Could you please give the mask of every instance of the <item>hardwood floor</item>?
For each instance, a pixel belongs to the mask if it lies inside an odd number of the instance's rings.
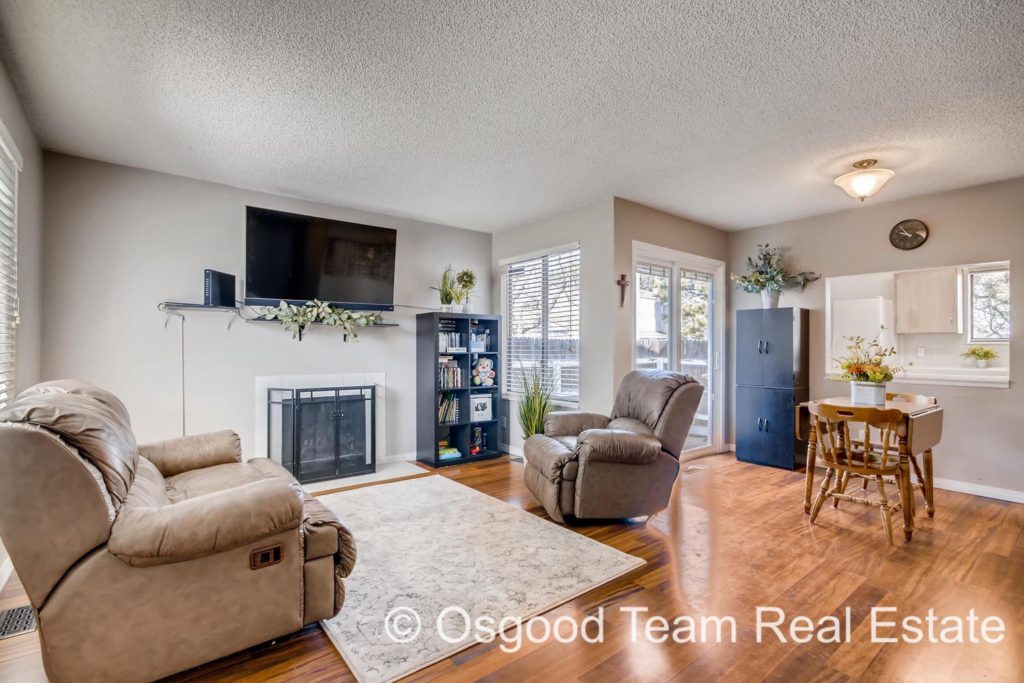
[[[937,490],[935,519],[919,514],[913,542],[888,547],[877,510],[858,505],[826,506],[814,527],[803,513],[803,474],[743,464],[726,454],[692,462],[703,469],[681,474],[669,508],[644,524],[582,525],[574,530],[646,560],[648,565],[550,612],[582,618],[605,608],[604,642],[598,644],[549,642],[525,645],[518,653],[503,653],[496,643],[475,646],[410,677],[409,681],[579,681],[590,683],[629,681],[980,681],[1017,681],[1024,670],[1024,505]],[[177,676],[175,681],[353,681],[341,657],[317,626],[291,637],[228,657]],[[874,605],[898,608],[887,620],[929,613],[966,617],[972,607],[981,616],[1000,616],[1007,628],[1004,642],[997,644],[871,644],[868,613]],[[670,621],[678,615],[736,617],[737,642],[691,644],[632,642],[629,616],[621,607],[644,607]],[[763,643],[756,643],[755,608],[770,605],[816,620],[829,614],[843,617],[848,606],[853,629],[848,643],[780,643],[769,630]],[[540,515],[544,514],[522,483],[522,465],[503,459],[443,469],[438,473]],[[0,641],[0,680],[30,680],[41,675],[37,637],[30,634]],[[15,581],[0,596],[5,606],[24,600]]]

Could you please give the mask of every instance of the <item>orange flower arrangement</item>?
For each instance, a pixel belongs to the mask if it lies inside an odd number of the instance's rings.
[[[836,359],[843,371],[841,378],[844,381],[868,382],[880,384],[892,381],[896,373],[903,371],[903,367],[886,365],[886,359],[896,355],[896,347],[883,347],[878,340],[885,328],[883,324],[876,335],[869,343],[861,336],[844,337],[852,343],[846,347],[851,352],[848,356]]]

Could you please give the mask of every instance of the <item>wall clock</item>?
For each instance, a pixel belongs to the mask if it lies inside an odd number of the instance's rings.
[[[915,219],[909,219],[898,222],[891,230],[889,237],[891,244],[895,247],[902,250],[912,250],[922,245],[927,240],[929,233],[928,227],[922,221]]]

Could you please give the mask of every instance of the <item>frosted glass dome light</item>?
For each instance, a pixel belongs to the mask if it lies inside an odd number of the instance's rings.
[[[861,201],[878,193],[882,188],[896,173],[892,170],[880,168],[872,168],[878,160],[869,159],[856,162],[853,166],[859,170],[842,175],[835,179],[835,184],[841,188],[850,196]]]

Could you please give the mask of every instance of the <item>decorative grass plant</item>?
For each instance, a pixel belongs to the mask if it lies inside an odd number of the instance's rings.
[[[534,371],[528,376],[524,373],[522,380],[522,394],[519,399],[518,406],[518,418],[522,433],[524,439],[536,434],[542,434],[544,430],[544,419],[551,409],[551,391],[545,387],[539,371]]]

